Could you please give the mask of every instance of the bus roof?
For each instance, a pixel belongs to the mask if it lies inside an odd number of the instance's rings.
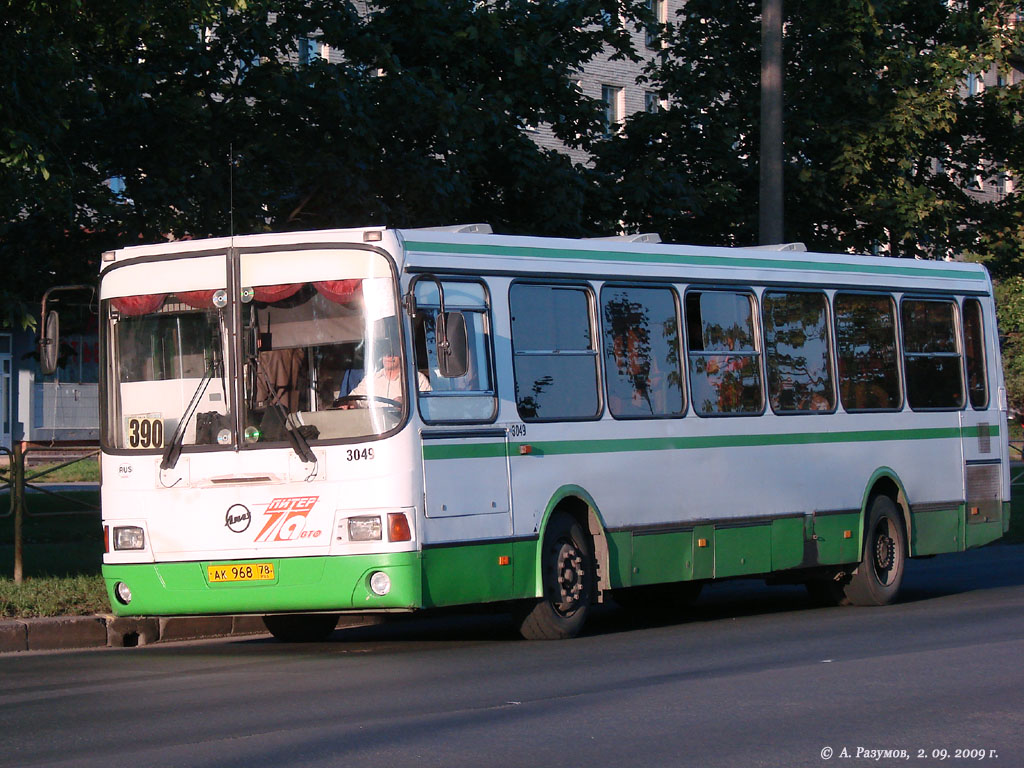
[[[103,269],[113,262],[160,255],[219,252],[229,248],[262,249],[306,243],[369,243],[394,252],[400,269],[409,272],[451,272],[467,274],[501,274],[571,278],[696,280],[729,283],[795,283],[886,288],[896,286],[926,290],[958,290],[976,293],[991,293],[991,283],[986,269],[980,264],[845,254],[831,254],[757,248],[709,247],[623,239],[578,239],[486,234],[488,228],[475,225],[467,232],[451,228],[390,230],[380,227],[283,232],[170,242],[130,247],[103,254]]]
[[[696,279],[729,282],[808,282],[816,284],[845,284],[889,286],[894,284],[950,290],[950,281],[959,281],[971,292],[990,292],[990,282],[986,269],[980,264],[844,254],[830,254],[757,248],[707,247],[673,244],[594,239],[576,239],[467,234],[422,230],[402,230],[398,233],[404,241],[407,271],[448,270],[481,273],[492,272],[618,278]]]

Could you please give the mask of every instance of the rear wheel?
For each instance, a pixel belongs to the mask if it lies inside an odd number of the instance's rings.
[[[283,615],[268,615],[263,617],[263,621],[267,629],[278,641],[293,643],[324,641],[330,637],[337,625],[339,616],[335,614],[287,614]]]
[[[820,605],[844,605],[877,606],[889,604],[897,597],[903,578],[906,555],[906,537],[899,509],[894,501],[886,496],[876,496],[872,501],[868,513],[867,531],[861,563],[851,573],[840,570],[806,581],[806,587],[813,602]]]
[[[543,542],[541,570],[543,586],[543,597],[529,608],[521,620],[520,631],[524,638],[534,640],[565,639],[576,636],[582,628],[595,592],[596,570],[591,540],[576,520],[566,512],[555,512],[549,521]]]
[[[862,560],[845,589],[845,595],[850,604],[865,606],[885,605],[894,601],[898,594],[904,574],[906,546],[906,540],[902,520],[895,502],[887,496],[876,496],[869,510],[867,532]]]

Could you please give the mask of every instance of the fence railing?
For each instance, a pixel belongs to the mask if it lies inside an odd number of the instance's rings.
[[[100,510],[99,506],[39,484],[39,480],[59,470],[77,463],[94,459],[100,451],[91,447],[76,446],[67,450],[75,452],[72,457],[57,464],[32,471],[27,468],[29,454],[46,454],[47,459],[60,454],[49,444],[43,445],[25,444],[15,441],[11,449],[0,447],[0,456],[6,455],[8,459],[6,472],[0,467],[0,491],[7,490],[10,496],[10,503],[7,510],[0,509],[0,519],[13,517],[14,568],[13,575],[15,583],[22,584],[24,571],[23,550],[23,525],[26,517],[50,517],[67,515],[94,514]],[[74,508],[33,512],[27,502],[29,490],[69,504]]]

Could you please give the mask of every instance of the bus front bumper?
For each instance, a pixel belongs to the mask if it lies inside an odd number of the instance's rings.
[[[102,570],[113,613],[119,616],[155,616],[217,614],[262,614],[279,612],[332,611],[365,612],[414,609],[422,606],[421,555],[417,552],[387,554],[190,562],[169,562],[152,564],[104,565]],[[386,594],[378,594],[383,584],[388,586]]]

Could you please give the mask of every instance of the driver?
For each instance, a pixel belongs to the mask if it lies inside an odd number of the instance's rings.
[[[381,368],[377,370],[371,379],[364,378],[348,395],[348,397],[363,396],[371,399],[381,398],[401,403],[403,390],[402,375],[400,357],[396,350],[387,350],[381,357]],[[417,384],[419,391],[431,391],[431,386],[429,381],[423,373],[417,371]],[[343,403],[338,406],[343,409],[350,409],[358,406],[352,402]]]

